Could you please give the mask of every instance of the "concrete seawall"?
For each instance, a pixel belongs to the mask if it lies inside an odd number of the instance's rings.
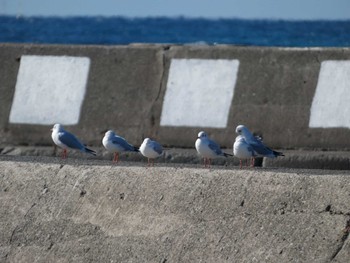
[[[348,86],[350,73],[350,48],[274,48],[218,46],[131,45],[127,46],[69,46],[1,44],[0,49],[0,147],[11,145],[51,145],[49,129],[56,122],[66,123],[66,128],[75,133],[88,145],[100,146],[103,133],[109,129],[113,129],[134,144],[139,145],[144,137],[153,137],[165,145],[179,147],[192,147],[198,132],[203,130],[224,147],[231,148],[235,137],[234,128],[239,124],[246,124],[252,131],[262,133],[265,142],[272,147],[288,149],[323,149],[345,150],[350,148],[350,122],[348,117],[350,113]]]
[[[349,154],[340,152],[350,148],[349,114],[350,48],[304,49],[214,46],[135,45],[122,46],[68,46],[0,44],[0,153],[0,188],[0,262],[273,262],[349,262],[350,214],[348,172],[273,168],[237,169],[237,159],[218,159],[214,170],[200,169],[200,160],[192,148],[199,130],[204,130],[223,147],[232,148],[236,124],[245,124],[255,132],[261,133],[268,146],[290,150],[287,157],[276,160],[263,160],[266,167],[299,167],[337,169],[349,169]],[[157,163],[155,168],[146,169],[141,155],[124,154],[120,166],[110,166],[110,155],[100,147],[102,136],[107,129],[112,129],[138,146],[144,137],[151,137],[172,148]],[[54,155],[50,133],[51,125],[58,121],[99,152],[96,158],[73,152],[67,160],[45,156]],[[331,149],[336,151],[302,152],[294,149]]]
[[[0,162],[0,229],[0,262],[7,262],[290,262],[348,262],[349,256],[350,206],[348,200],[350,190],[348,173],[321,171],[263,169],[245,170],[209,170],[179,166],[147,168],[135,166],[111,167],[107,162],[69,160],[64,163],[55,158],[37,158],[29,157],[18,159],[3,156]]]

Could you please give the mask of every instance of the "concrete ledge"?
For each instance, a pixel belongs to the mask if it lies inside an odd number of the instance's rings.
[[[256,166],[270,168],[290,168],[313,169],[344,170],[350,170],[350,152],[344,151],[307,151],[283,150],[285,156],[274,159],[264,158],[256,158]],[[202,164],[203,160],[198,155],[195,149],[167,148],[164,155],[156,160],[156,163],[183,164]],[[8,146],[0,150],[0,155],[19,156],[60,156],[61,151],[53,147],[29,147]],[[108,153],[104,148],[98,147],[93,148],[98,154],[95,158],[82,153],[70,150],[68,158],[92,160],[112,160],[112,154]],[[240,165],[239,164],[239,160],[234,157],[230,157],[226,158],[219,158],[212,160],[212,164],[216,166],[223,166],[228,168]],[[121,153],[120,158],[121,162],[146,162],[146,159],[141,154],[135,153]],[[228,153],[232,153],[230,149],[222,149]]]
[[[149,169],[137,166],[129,167],[112,167],[104,161],[99,161],[101,165],[89,164],[72,159],[63,164],[57,158],[41,157],[16,157],[2,156],[0,163],[0,229],[0,260],[7,262],[111,262],[272,262],[349,262],[349,229],[350,204],[347,199],[350,189],[348,173],[323,171],[268,169],[242,170],[212,170],[181,167],[157,167]]]
[[[350,152],[346,151],[285,151],[286,157],[274,159],[264,158],[263,165],[265,167],[297,168],[314,169],[342,170],[350,170]]]

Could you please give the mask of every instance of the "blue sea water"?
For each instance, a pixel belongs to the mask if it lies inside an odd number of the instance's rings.
[[[350,20],[338,21],[300,21],[266,20],[222,19],[189,18],[179,17],[175,18],[157,17],[151,18],[99,17],[26,17],[0,16],[0,42],[13,43],[67,44],[90,44],[117,45],[135,43],[161,43],[184,44],[228,44],[250,46],[310,47],[350,47]]]

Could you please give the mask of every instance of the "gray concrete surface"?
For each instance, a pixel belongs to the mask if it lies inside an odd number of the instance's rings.
[[[305,148],[313,150],[322,148],[335,150],[350,149],[347,140],[350,136],[350,130],[346,128],[317,129],[309,127],[310,108],[316,88],[321,62],[325,60],[350,60],[350,48],[314,48],[294,48],[241,47],[226,45],[218,46],[173,46],[165,53],[167,61],[165,73],[168,73],[169,61],[173,58],[231,59],[238,59],[240,64],[234,96],[228,122],[228,127],[224,129],[205,129],[207,133],[219,143],[227,148],[231,147],[235,137],[235,129],[237,125],[243,124],[264,137],[264,141],[272,147],[287,149],[296,149]],[[182,146],[192,147],[192,138],[196,135],[197,129],[182,127],[159,127],[159,138],[177,147],[177,137],[173,134],[180,134]]]
[[[0,262],[290,262],[349,262],[350,203],[349,171],[350,167],[350,130],[344,128],[308,129],[309,114],[321,62],[325,60],[350,60],[350,49],[292,49],[222,46],[178,46],[156,45],[104,46],[72,46],[0,44],[0,185]],[[205,129],[211,137],[231,152],[235,125],[243,123],[264,136],[264,142],[285,152],[285,157],[272,160],[264,159],[261,168],[238,169],[238,160],[234,158],[221,158],[214,161],[212,169],[204,169],[193,147],[198,131],[204,128],[162,127],[159,122],[171,58],[239,59],[240,63],[236,88],[227,129]],[[59,153],[52,147],[49,126],[13,124],[9,123],[9,116],[21,55],[53,55],[84,56],[92,59],[86,95],[79,124],[66,127],[99,153],[94,157],[71,151],[67,160],[59,159]],[[122,154],[119,165],[111,165],[111,155],[101,148],[101,140],[106,129],[113,129],[134,144],[139,146],[146,135],[155,138],[168,148],[164,156],[156,160],[156,168],[145,168],[146,160],[140,154]]]
[[[56,45],[22,45],[0,44],[0,57],[3,62],[0,66],[0,145],[47,145],[52,143],[48,132],[52,125],[45,125],[13,124],[9,123],[9,116],[14,94],[20,59],[22,55],[80,56],[91,58],[91,63],[87,89],[80,118],[79,125],[66,126],[67,129],[76,134],[87,144],[100,145],[104,133],[109,129],[113,129],[118,133],[126,135],[131,142],[141,144],[142,135],[154,136],[151,121],[154,101],[159,100],[159,92],[163,71],[163,47],[151,45],[133,46],[78,46]]]
[[[327,151],[285,150],[283,151],[285,156],[274,159],[264,158],[257,158],[255,162],[257,167],[276,168],[293,168],[316,169],[343,170],[350,170],[350,152],[344,151]],[[203,164],[203,161],[194,148],[185,149],[179,148],[165,148],[165,152],[160,158],[156,159],[156,163],[183,164]],[[19,156],[60,156],[62,151],[52,146],[51,147],[27,146],[9,146],[4,148],[0,148],[0,155]],[[69,158],[80,159],[112,160],[112,154],[107,152],[103,147],[96,147],[92,148],[97,152],[97,157],[92,157],[76,151],[68,151]],[[212,159],[212,164],[215,166],[233,167],[239,165],[239,160],[234,157]],[[146,158],[138,153],[121,153],[120,158],[121,162],[146,162]],[[232,153],[232,149],[222,149],[227,153]],[[245,167],[247,163],[243,161]]]
[[[192,147],[198,132],[204,128],[194,127],[160,127],[160,118],[163,100],[166,88],[170,63],[172,58],[238,59],[240,64],[235,91],[227,127],[222,129],[205,128],[205,132],[224,147],[231,148],[235,137],[234,129],[239,124],[246,124],[252,131],[261,133],[266,143],[272,147],[287,149],[307,149],[346,150],[350,149],[350,130],[346,128],[308,128],[311,104],[315,91],[321,63],[325,60],[350,60],[350,48],[295,48],[240,47],[226,45],[206,46],[146,45],[112,46],[82,46],[15,44],[0,44],[0,117],[0,147],[19,145],[51,145],[51,139],[48,133],[49,126],[13,124],[9,123],[9,117],[21,55],[85,56],[91,58],[91,65],[86,93],[79,124],[65,128],[75,133],[88,145],[99,146],[104,132],[108,129],[113,129],[134,144],[140,145],[144,137],[152,137],[159,140],[164,146],[186,148]]]
[[[266,168],[244,169],[217,167],[213,169],[202,169],[198,165],[160,164],[153,168],[146,168],[140,163],[124,162],[119,166],[111,166],[109,161],[103,160],[70,158],[64,161],[56,157],[1,156],[0,161],[0,262],[7,262],[279,262],[348,262],[350,247],[348,236],[350,228],[349,173],[339,171]]]

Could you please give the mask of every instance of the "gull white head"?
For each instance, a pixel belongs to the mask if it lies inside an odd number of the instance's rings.
[[[63,126],[60,124],[55,124],[51,130],[51,131],[55,132],[59,132],[64,130]]]
[[[145,138],[143,142],[144,143],[146,144],[150,142],[151,141],[150,138]]]
[[[207,138],[207,134],[203,131],[202,131],[198,133],[198,138],[200,139]]]
[[[238,125],[236,128],[236,133],[245,137],[251,137],[253,136],[251,132],[243,125]]]
[[[236,128],[236,133],[242,136],[247,140],[252,140],[254,139],[255,141],[253,134],[243,125],[238,125]]]
[[[236,128],[236,133],[240,135],[242,135],[244,131],[246,128],[244,125],[238,125]]]
[[[115,134],[113,130],[108,130],[105,134],[106,137],[110,137],[115,136]]]

